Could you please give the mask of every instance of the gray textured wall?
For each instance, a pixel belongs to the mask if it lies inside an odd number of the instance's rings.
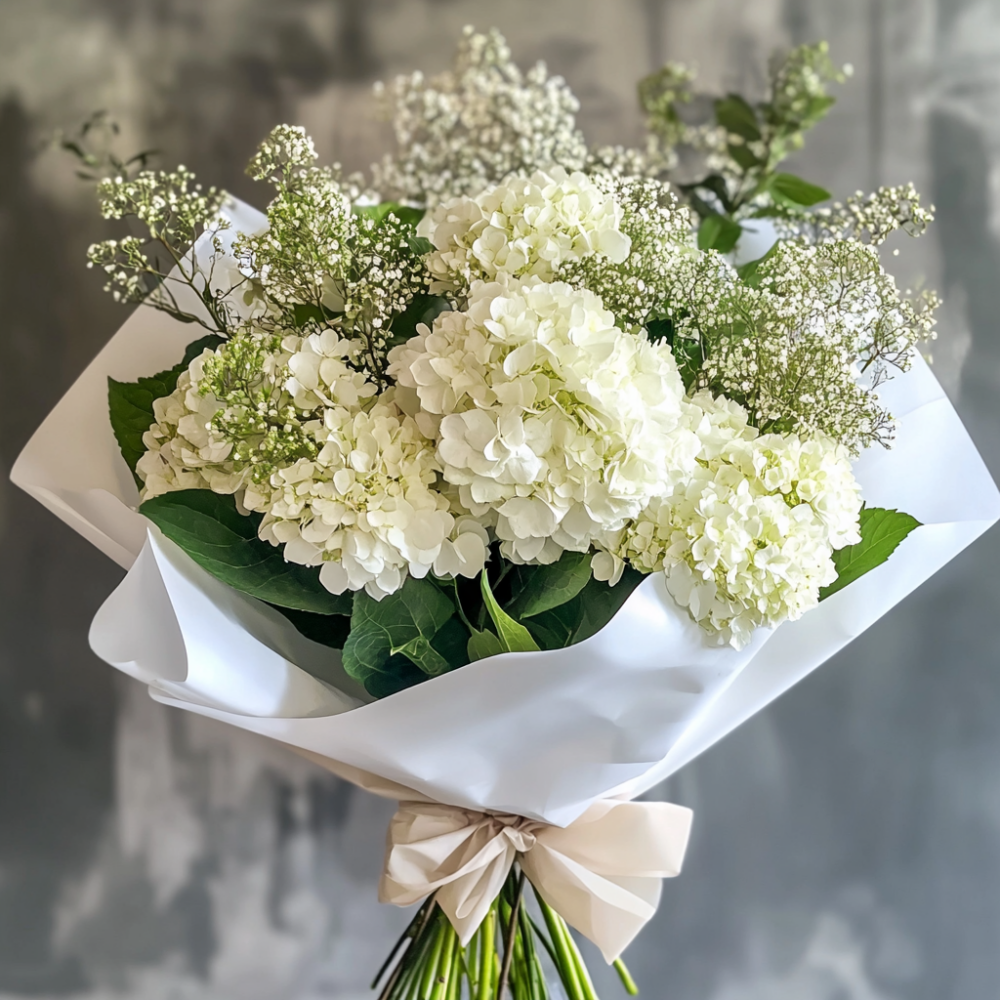
[[[325,155],[362,168],[382,150],[387,135],[367,118],[369,84],[399,71],[442,69],[463,23],[503,28],[523,64],[542,56],[571,82],[584,104],[582,124],[593,141],[634,141],[641,125],[632,97],[635,78],[667,57],[696,63],[712,87],[754,87],[765,55],[777,44],[828,37],[838,60],[854,62],[857,75],[800,160],[803,173],[839,192],[912,178],[940,208],[934,232],[894,261],[906,281],[927,280],[947,293],[936,366],[994,471],[1000,472],[1000,116],[1000,3],[995,0],[248,0],[0,0],[0,472],[8,468],[30,432],[123,318],[82,265],[85,246],[104,230],[67,164],[44,148],[48,134],[107,106],[126,125],[125,148],[151,144],[234,192],[252,197],[240,169],[257,141],[278,120],[307,124]],[[120,572],[5,480],[0,476],[0,1000],[45,997],[157,1000],[309,1000],[366,997],[365,980],[406,916],[373,900],[388,807],[245,735],[163,709],[89,654],[85,629]],[[629,954],[648,1000],[984,1000],[1000,995],[1000,591],[996,570],[1000,535],[994,531],[823,669],[657,792],[698,810],[686,874],[668,885],[660,913]]]

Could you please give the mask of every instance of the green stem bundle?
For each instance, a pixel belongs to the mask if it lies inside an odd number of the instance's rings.
[[[577,945],[565,921],[534,890],[534,899],[543,927],[529,913],[525,874],[515,868],[469,943],[464,947],[447,917],[431,897],[418,910],[373,982],[373,990],[384,982],[378,1000],[547,1000],[550,995],[543,955],[560,982],[568,1000],[598,1000],[592,979]],[[639,991],[621,959],[613,964],[628,995],[635,996]]]

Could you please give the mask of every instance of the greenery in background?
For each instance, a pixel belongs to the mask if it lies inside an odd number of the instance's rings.
[[[828,83],[844,81],[846,72],[837,69],[829,58],[827,43],[795,47],[785,58],[772,60],[767,97],[753,104],[734,92],[713,101],[714,128],[699,128],[685,124],[683,108],[694,100],[693,73],[672,63],[639,82],[639,100],[646,113],[649,130],[662,146],[672,148],[687,145],[700,148],[709,169],[703,177],[678,185],[701,221],[698,232],[698,247],[727,253],[734,248],[742,232],[741,220],[769,216],[800,216],[804,209],[831,198],[826,190],[778,168],[790,153],[802,147],[805,133],[821,121],[836,100],[826,92]]]

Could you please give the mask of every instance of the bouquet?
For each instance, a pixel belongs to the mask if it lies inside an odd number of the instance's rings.
[[[634,799],[731,730],[867,627],[1000,517],[997,489],[917,348],[933,337],[936,295],[901,293],[877,250],[895,230],[918,236],[932,219],[912,187],[891,187],[824,208],[829,192],[777,168],[832,105],[827,84],[843,80],[823,45],[801,47],[772,65],[768,95],[754,104],[735,94],[697,102],[690,72],[670,64],[638,86],[650,127],[646,149],[589,149],[574,124],[574,96],[541,65],[522,75],[499,35],[466,32],[452,73],[404,78],[377,94],[394,123],[398,148],[362,179],[322,166],[304,129],[279,125],[261,144],[247,171],[269,188],[265,215],[197,182],[183,166],[169,173],[114,159],[97,188],[104,216],[137,222],[143,232],[92,246],[89,257],[117,299],[141,304],[37,432],[14,467],[13,479],[130,571],[96,616],[90,642],[101,657],[147,684],[154,699],[277,739],[359,786],[398,800],[379,896],[398,905],[422,904],[376,981],[386,1000],[547,996],[553,973],[571,1000],[595,995],[569,925],[593,940],[635,993],[619,955],[656,909],[662,878],[679,873],[692,817],[686,808]],[[97,174],[102,160],[75,139],[66,143]]]

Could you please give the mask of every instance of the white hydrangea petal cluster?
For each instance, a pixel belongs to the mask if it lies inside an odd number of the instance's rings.
[[[460,507],[454,514],[450,497],[436,489],[439,467],[432,442],[422,435],[415,421],[396,407],[391,389],[376,399],[377,386],[349,364],[357,347],[330,328],[269,338],[269,350],[243,352],[254,332],[215,351],[206,351],[180,375],[175,392],[154,402],[156,421],[143,439],[148,449],[138,464],[143,499],[179,489],[205,488],[224,493],[241,493],[246,510],[264,513],[259,537],[281,547],[287,561],[304,565],[322,565],[320,581],[334,593],[365,588],[376,600],[398,590],[408,575],[477,576],[489,555],[487,529]],[[222,399],[210,389],[220,381],[253,383],[253,394]],[[252,358],[257,367],[242,367],[234,378],[241,356]],[[268,429],[267,422],[288,421],[291,414],[296,420]]]
[[[289,335],[282,340],[282,347],[289,355],[284,364],[289,374],[282,387],[291,395],[295,406],[304,412],[327,406],[356,408],[377,394],[377,386],[363,373],[353,368],[346,362],[357,354],[356,344],[345,340],[333,329],[327,328],[319,332],[314,332],[305,336]]]
[[[642,572],[664,571],[669,592],[706,630],[739,649],[746,645],[756,628],[795,619],[818,603],[820,588],[833,582],[837,577],[832,551],[859,542],[860,491],[852,473],[848,451],[828,438],[801,439],[794,435],[759,434],[747,424],[745,411],[735,403],[700,392],[691,402],[702,411],[696,427],[703,446],[694,474],[671,494],[654,500],[626,530],[617,550],[596,561],[595,571],[609,578],[624,558]]]
[[[669,348],[619,329],[595,293],[533,278],[525,282],[473,283],[466,310],[438,315],[433,328],[419,327],[417,336],[391,352],[389,373],[403,386],[416,390],[423,410],[440,417],[436,448],[446,481],[459,487],[461,503],[476,516],[494,512],[503,555],[515,562],[552,562],[565,550],[582,551],[620,529],[656,496],[667,493],[691,474],[699,444],[686,419],[681,379]]]
[[[273,474],[266,483],[247,486],[243,501],[247,509],[264,513],[259,536],[283,547],[286,560],[300,564],[321,566],[320,581],[333,593],[364,589],[377,601],[399,589],[409,574],[420,579],[433,570],[439,575],[477,576],[487,559],[488,535],[472,518],[453,518],[447,498],[434,489],[438,468],[432,443],[422,436],[414,421],[395,406],[388,391],[368,410],[333,405],[323,408],[322,418],[309,428],[319,448],[315,459],[302,460]]]
[[[199,385],[203,363],[213,352],[206,350],[201,357],[194,359],[188,369],[179,375],[175,391],[153,401],[154,422],[142,437],[146,451],[138,461],[136,471],[143,484],[140,497],[144,500],[177,490],[205,488],[221,493],[234,493],[243,488],[248,471],[230,459],[233,444],[213,429],[212,420],[222,406],[213,395],[200,392]]]
[[[622,212],[613,195],[581,172],[568,173],[561,167],[553,167],[549,172],[537,171],[529,177],[514,175],[476,196],[453,198],[427,213],[420,225],[419,234],[428,237],[436,249],[426,257],[426,266],[435,280],[431,290],[444,291],[468,287],[475,279],[492,280],[501,274],[516,277],[536,276],[551,281],[561,265],[597,254],[618,265],[628,257],[631,241],[621,230]]]

